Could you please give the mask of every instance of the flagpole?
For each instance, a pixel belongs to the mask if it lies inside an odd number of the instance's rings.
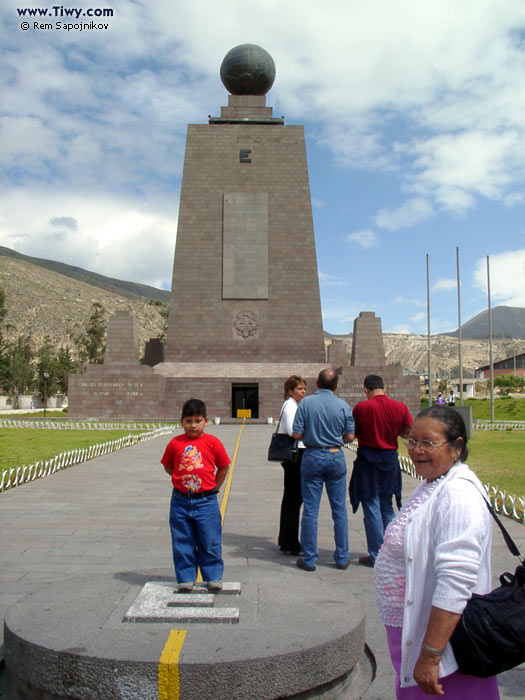
[[[491,306],[490,283],[490,279],[489,256],[487,256],[487,279],[488,301],[489,338],[489,361],[490,383],[491,418],[491,422],[493,423],[495,419],[494,408],[494,376],[493,363],[492,340],[492,321]]]
[[[426,253],[426,264],[427,286],[427,343],[428,347],[427,351],[428,357],[428,405],[431,406],[433,397],[432,390],[431,360],[431,347],[430,324],[430,298],[429,275],[429,255]]]
[[[459,362],[460,406],[463,406],[463,377],[462,354],[462,336],[461,313],[460,277],[459,248],[457,245],[456,250],[457,276],[458,315],[458,356]]]

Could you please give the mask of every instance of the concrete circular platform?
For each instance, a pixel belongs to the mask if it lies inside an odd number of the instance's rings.
[[[241,595],[218,594],[215,607],[238,608],[238,622],[124,622],[126,614],[150,579],[130,573],[70,579],[34,592],[10,608],[5,620],[5,656],[11,679],[10,700],[30,697],[45,700],[157,700],[162,699],[209,700],[260,700],[291,697],[358,698],[372,680],[372,662],[364,650],[364,610],[358,605],[348,585],[326,585],[314,574],[305,574],[299,578],[294,570],[272,577],[264,567],[228,567],[228,580],[242,580]],[[163,685],[161,659],[172,629],[187,630],[176,663],[168,664],[168,672],[175,672],[178,680],[170,689]]]

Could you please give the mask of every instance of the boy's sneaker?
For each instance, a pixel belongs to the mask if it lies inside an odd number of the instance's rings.
[[[209,591],[218,591],[222,590],[222,581],[220,580],[216,580],[212,581],[208,581],[207,586]]]
[[[178,584],[177,592],[184,593],[188,592],[192,592],[194,586],[194,582],[192,581],[190,582],[183,582]]]

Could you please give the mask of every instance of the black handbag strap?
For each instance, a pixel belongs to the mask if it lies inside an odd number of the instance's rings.
[[[525,559],[523,559],[521,554],[516,544],[496,514],[490,503],[486,499],[485,501],[488,509],[501,531],[504,538],[506,544],[509,550],[513,555],[518,557],[525,565]]]
[[[525,565],[525,560],[522,556],[516,544],[505,527],[496,514],[492,506],[485,496],[483,493],[483,499],[490,513],[501,531],[506,544],[512,555],[517,556]],[[470,483],[475,487],[477,491],[481,493],[475,484],[471,481],[463,477],[459,477]]]
[[[284,403],[280,414],[280,415],[276,430],[274,432],[277,434],[279,430],[280,424],[284,410]]]

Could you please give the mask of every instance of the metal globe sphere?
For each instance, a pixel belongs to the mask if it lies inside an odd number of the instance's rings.
[[[242,44],[231,49],[223,59],[220,70],[221,80],[228,91],[234,95],[265,95],[271,88],[275,79],[276,70],[274,62],[270,54],[260,46],[253,44]]]

